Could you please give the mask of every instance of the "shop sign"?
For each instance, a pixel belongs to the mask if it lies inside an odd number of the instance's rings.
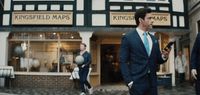
[[[12,15],[12,24],[15,25],[72,25],[73,19],[73,13],[71,12],[64,12],[54,11],[56,12],[48,11],[38,11],[36,12],[13,12]]]
[[[144,2],[149,3],[147,2],[152,3],[169,3],[169,1],[167,0],[109,0],[109,2],[135,2],[133,3],[138,2],[143,2],[146,3]]]
[[[136,25],[134,16],[134,12],[110,12],[110,25]],[[158,26],[171,26],[171,18],[169,13],[152,13],[152,18],[154,22],[153,21],[153,25]]]

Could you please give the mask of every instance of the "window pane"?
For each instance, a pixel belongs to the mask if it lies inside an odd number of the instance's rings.
[[[70,68],[72,64],[74,67],[74,59],[76,55],[79,50],[79,46],[81,42],[81,38],[77,32],[60,32],[55,33],[51,32],[42,33],[38,33],[32,32],[34,33],[11,33],[9,36],[9,62],[8,62],[10,66],[13,66],[15,71],[34,72],[70,72]]]
[[[32,60],[31,64],[30,65],[30,71],[35,72],[58,72],[58,42],[56,41],[30,41],[29,58],[33,59]],[[29,55],[25,56],[25,58],[29,57],[27,56]]]
[[[60,72],[68,72],[70,71],[70,67],[73,63],[75,66],[74,60],[77,55],[78,51],[79,53],[79,48],[81,41],[77,41],[71,42],[67,41],[63,41],[61,42],[60,57]]]
[[[8,51],[9,51],[8,55],[9,57],[8,62],[9,60],[8,65],[13,66],[15,71],[25,71],[26,73],[27,69],[26,67],[28,66],[25,66],[26,65],[22,63],[27,62],[28,62],[28,60],[26,60],[22,61],[21,58],[23,58],[25,56],[25,52],[24,50],[28,48],[23,46],[25,45],[23,44],[27,44],[27,41],[10,41],[9,43],[9,47]],[[29,63],[25,64],[27,65]]]

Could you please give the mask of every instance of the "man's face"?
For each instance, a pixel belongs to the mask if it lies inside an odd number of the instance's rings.
[[[80,50],[83,51],[87,48],[83,45],[81,44],[80,44]]]
[[[152,28],[153,27],[153,23],[152,14],[151,13],[147,13],[144,19],[142,19],[141,23],[145,29],[146,28],[148,30]]]

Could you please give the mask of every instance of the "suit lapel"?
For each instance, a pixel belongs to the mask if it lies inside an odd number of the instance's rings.
[[[135,35],[136,39],[138,39],[139,42],[138,42],[140,46],[143,50],[144,51],[146,56],[148,56],[148,54],[142,40],[139,35],[136,29],[135,28],[135,32],[136,36]]]
[[[154,48],[156,43],[158,43],[156,39],[154,39],[154,37],[150,34],[149,34],[152,40],[152,47],[150,55],[151,56],[153,52],[153,50],[156,50]]]
[[[137,38],[139,42],[138,42],[140,47],[144,50],[142,51],[145,51],[145,55],[148,56],[149,58],[152,54],[154,50],[156,42],[157,43],[158,43],[156,39],[150,34],[149,34],[151,38],[152,42],[152,47],[149,57],[148,55],[148,54],[146,50],[142,40],[137,32],[136,28],[135,30],[135,34],[136,40]]]

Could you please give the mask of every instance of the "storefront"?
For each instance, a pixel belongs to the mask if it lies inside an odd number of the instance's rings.
[[[55,0],[3,0],[3,7],[0,14],[1,20],[0,25],[0,36],[2,47],[0,47],[1,65],[6,66],[13,66],[15,71],[15,79],[12,80],[12,86],[17,87],[32,87],[63,88],[67,88],[71,86],[73,82],[69,78],[71,74],[69,69],[70,65],[74,63],[74,59],[79,48],[79,44],[82,42],[86,43],[88,47],[87,50],[91,52],[92,56],[92,70],[90,76],[90,80],[93,86],[96,86],[113,82],[118,83],[122,81],[119,70],[119,49],[121,37],[127,32],[132,30],[136,26],[134,22],[134,13],[136,9],[143,7],[149,7],[153,10],[154,28],[152,33],[159,39],[161,50],[170,40],[176,40],[177,35],[182,35],[189,32],[188,31],[187,11],[186,0],[144,0],[140,1],[134,0]],[[168,73],[172,74],[172,85],[175,85],[174,56],[175,57],[174,51],[171,51],[169,60],[166,63],[160,67],[160,73]],[[177,7],[177,5],[181,5],[181,7]],[[172,46],[172,50],[176,49]]]

